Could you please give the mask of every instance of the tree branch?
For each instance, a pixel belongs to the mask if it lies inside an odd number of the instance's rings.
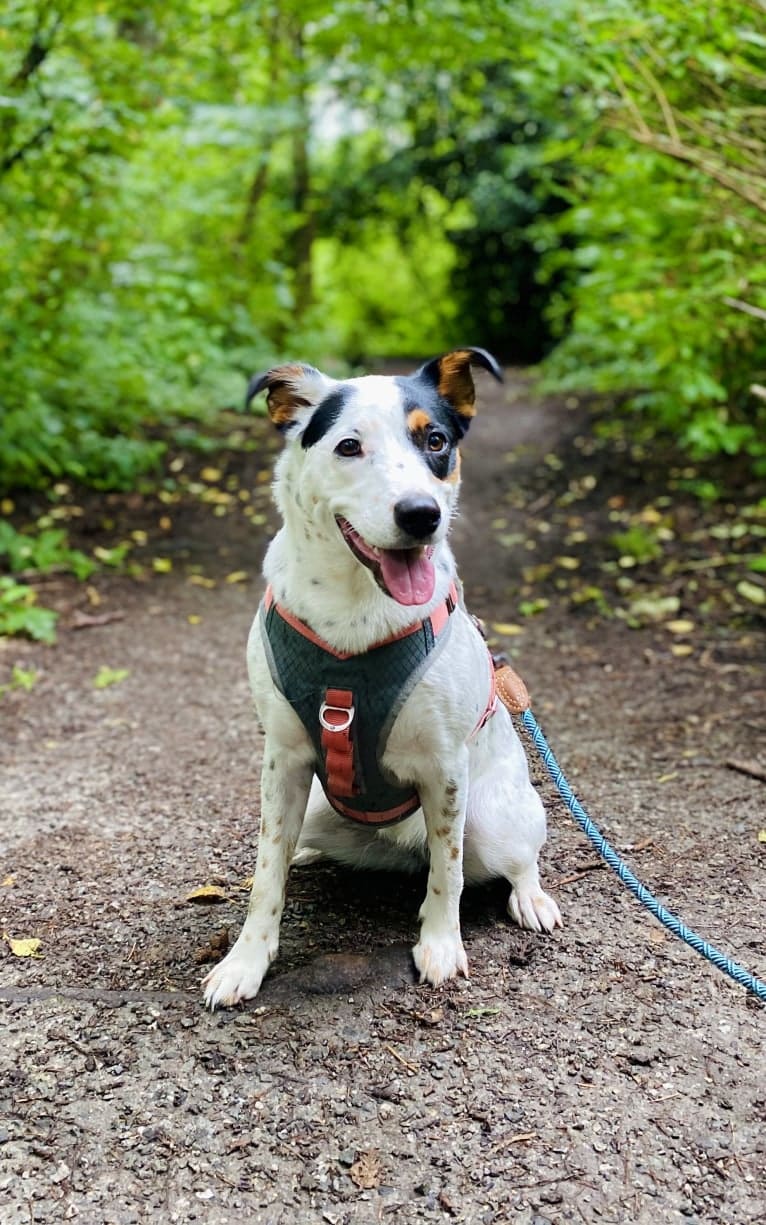
[[[669,156],[692,165],[703,172],[725,189],[737,195],[762,212],[766,214],[766,197],[747,181],[742,172],[738,175],[736,170],[730,171],[710,159],[706,152],[672,140],[663,135],[640,129],[631,133],[634,139],[641,143]]]
[[[762,321],[766,322],[766,310],[736,298],[725,296],[721,299],[725,304],[732,308],[742,312]]]
[[[23,87],[31,78],[50,53],[53,47],[54,41],[62,22],[62,14],[57,14],[47,35],[42,33],[42,15],[39,19],[37,27],[34,32],[19,69],[11,81],[11,87],[17,89]]]
[[[36,133],[17,149],[3,157],[0,161],[0,177],[4,176],[18,163],[23,160],[29,151],[44,141],[45,138],[53,132],[53,126],[50,122],[41,127]]]

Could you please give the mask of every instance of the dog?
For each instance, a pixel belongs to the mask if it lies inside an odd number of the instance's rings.
[[[236,943],[204,981],[205,1002],[212,1009],[254,997],[277,951],[288,869],[324,858],[367,869],[429,870],[413,959],[420,981],[435,985],[469,972],[458,917],[462,885],[502,877],[512,885],[507,911],[519,926],[548,933],[563,923],[557,904],[541,887],[537,859],[547,833],[543,806],[530,781],[525,755],[507,710],[496,702],[491,657],[476,622],[465,608],[447,535],[459,498],[460,444],[476,411],[472,363],[503,381],[497,361],[484,349],[465,347],[430,360],[408,377],[368,376],[337,381],[306,364],[281,365],[251,379],[247,401],[266,389],[269,415],[287,443],[275,466],[274,494],[284,524],[268,547],[263,573],[269,585],[248,639],[247,661],[256,707],[265,732],[259,846],[247,917]]]

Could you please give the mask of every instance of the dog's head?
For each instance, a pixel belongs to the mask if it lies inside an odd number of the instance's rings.
[[[249,384],[246,402],[265,389],[270,417],[289,443],[277,470],[277,499],[286,522],[352,553],[391,598],[404,605],[427,604],[433,596],[435,580],[431,556],[436,545],[445,538],[456,502],[460,467],[458,447],[475,414],[475,392],[470,364],[481,366],[501,382],[503,377],[495,359],[483,349],[465,347],[430,360],[408,377],[369,376],[338,381],[305,364],[282,365],[254,377]]]

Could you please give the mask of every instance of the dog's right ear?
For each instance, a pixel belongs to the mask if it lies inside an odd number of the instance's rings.
[[[313,409],[337,383],[312,366],[304,364],[287,364],[253,376],[248,385],[245,402],[246,409],[257,394],[266,389],[268,411],[273,424],[282,432],[288,431],[293,424],[297,424],[304,409]]]

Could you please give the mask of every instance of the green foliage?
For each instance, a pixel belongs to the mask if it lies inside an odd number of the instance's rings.
[[[578,74],[583,116],[591,113],[592,141],[577,160],[570,208],[543,228],[551,250],[546,262],[551,272],[570,271],[568,296],[549,301],[549,316],[562,340],[546,366],[549,387],[628,394],[623,405],[642,419],[674,435],[693,457],[746,452],[758,460],[766,457],[763,403],[750,390],[766,372],[766,263],[756,255],[766,229],[766,129],[761,95],[766,72],[766,40],[753,28],[754,8],[747,0],[729,0],[717,6],[672,6],[663,0],[652,0],[639,8],[620,1],[599,10],[599,21],[580,21],[581,65],[590,67],[589,80]]]
[[[610,542],[620,555],[631,559],[638,564],[642,564],[654,560],[661,555],[662,549],[655,532],[642,524],[634,524],[627,531],[611,535]]]
[[[36,592],[27,585],[18,583],[8,576],[0,576],[0,637],[5,636],[24,635],[49,644],[55,642],[56,636],[55,630],[57,615],[54,611],[38,607],[36,603]]]
[[[96,568],[96,564],[83,553],[68,546],[66,530],[62,529],[45,529],[35,536],[28,535],[18,531],[7,521],[0,521],[0,561],[4,561],[10,571],[14,573],[30,570],[45,572],[62,569],[73,573],[77,578],[84,579],[90,576]]]
[[[544,367],[548,386],[615,394],[638,428],[670,431],[693,456],[746,453],[766,466],[763,384],[766,378],[766,262],[761,257],[766,220],[765,40],[755,0],[683,7],[665,0],[538,4],[532,0],[423,0],[417,5],[356,0],[284,0],[272,5],[228,5],[219,0],[147,0],[136,8],[117,0],[52,7],[42,0],[15,0],[0,26],[0,488],[43,486],[63,476],[104,488],[129,488],[159,465],[169,436],[199,437],[220,406],[240,405],[245,376],[283,356],[339,366],[385,355],[420,355],[458,343],[483,343],[516,360],[537,359],[557,342]]]

